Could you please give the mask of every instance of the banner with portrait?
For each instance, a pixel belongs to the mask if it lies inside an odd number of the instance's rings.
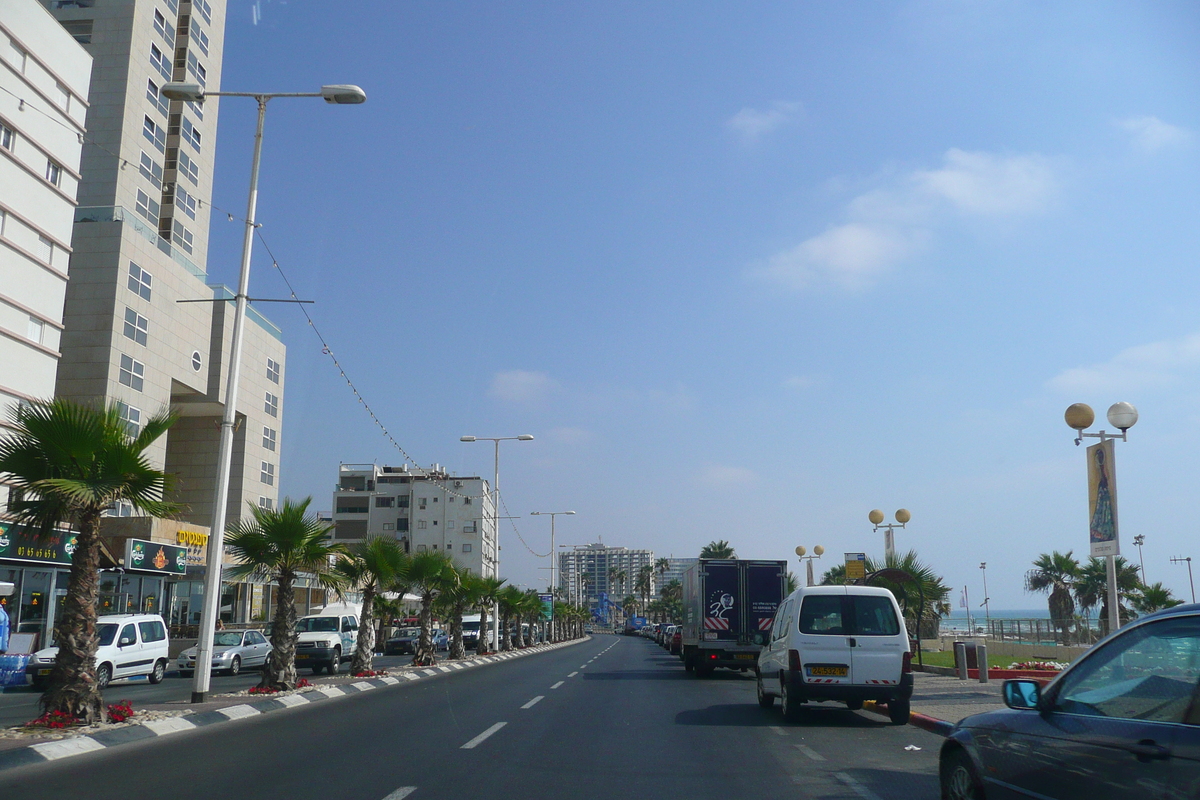
[[[1115,475],[1114,444],[1111,439],[1087,447],[1089,502],[1089,523],[1090,555],[1094,557],[1114,556],[1119,554],[1117,511],[1117,497]]]

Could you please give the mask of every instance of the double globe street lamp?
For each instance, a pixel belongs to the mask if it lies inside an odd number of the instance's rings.
[[[807,555],[807,550],[803,545],[795,547],[795,553],[802,562],[807,562],[806,567],[807,586],[815,586],[814,571],[813,561],[820,558],[825,553],[825,548],[821,545],[814,546],[812,555]]]
[[[869,520],[874,526],[874,531],[885,530],[885,554],[886,558],[885,565],[891,563],[894,559],[895,554],[894,537],[894,528],[906,528],[906,523],[911,520],[911,514],[907,509],[901,508],[896,511],[894,517],[897,522],[884,524],[885,515],[881,510],[875,509],[869,512]]]

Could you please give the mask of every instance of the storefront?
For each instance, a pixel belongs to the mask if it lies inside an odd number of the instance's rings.
[[[75,533],[62,532],[45,539],[38,539],[9,524],[0,523],[0,581],[13,583],[15,587],[11,596],[0,596],[0,601],[9,617],[12,632],[37,634],[37,648],[46,646],[57,610],[61,608],[66,593],[71,557],[75,549]]]

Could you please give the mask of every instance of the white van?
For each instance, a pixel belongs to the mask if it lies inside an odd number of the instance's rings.
[[[319,674],[322,668],[332,675],[339,672],[341,663],[352,658],[356,646],[359,623],[357,607],[352,604],[336,604],[327,606],[323,610],[297,620],[296,629],[298,635],[295,663],[297,668],[311,667],[313,674]]]
[[[112,680],[145,675],[153,685],[160,683],[165,675],[168,663],[169,637],[163,620],[160,615],[127,614],[100,616],[97,621],[98,648],[95,657],[97,683],[102,690]],[[48,683],[58,651],[58,647],[50,647],[39,651],[31,657],[25,671],[36,688],[44,689]]]
[[[861,708],[864,700],[886,702],[891,722],[904,725],[909,718],[913,681],[909,640],[901,610],[890,590],[878,587],[837,585],[802,587],[788,596],[776,614],[769,639],[757,661],[757,690],[760,707],[770,708],[779,696],[786,720],[795,721],[804,702],[826,700],[842,701],[851,709]]]

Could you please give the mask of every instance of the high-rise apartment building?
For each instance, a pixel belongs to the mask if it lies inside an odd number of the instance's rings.
[[[619,603],[626,595],[640,595],[636,587],[640,570],[646,565],[653,566],[655,558],[652,550],[607,546],[600,542],[576,547],[559,554],[558,587],[574,602],[582,601],[589,607],[594,606],[602,593],[608,594],[610,601]],[[656,598],[658,577],[655,572],[651,576],[650,599]]]
[[[492,500],[488,481],[479,477],[452,476],[436,464],[426,470],[365,464],[341,464],[334,498],[334,540],[347,543],[359,542],[370,536],[392,536],[402,543],[408,552],[441,552],[450,555],[457,566],[488,577],[496,575],[496,539]]]
[[[218,105],[216,97],[201,104],[166,100],[159,91],[165,82],[189,82],[215,92],[220,85],[225,9],[224,0],[44,0],[47,8],[93,56],[90,104],[72,241],[71,280],[67,288],[57,394],[74,399],[118,401],[132,428],[164,407],[176,410],[182,418],[148,454],[154,463],[179,477],[177,500],[186,505],[185,521],[210,524],[233,319],[232,291],[207,281],[206,266]],[[277,502],[285,355],[280,330],[251,307],[245,335],[227,522],[247,515],[247,503],[272,506]]]
[[[661,592],[662,587],[666,586],[674,580],[678,580],[682,584],[683,573],[691,566],[698,562],[698,558],[681,558],[669,557],[667,567],[658,578],[659,590]]]
[[[7,0],[0,5],[0,420],[6,420],[9,407],[23,401],[48,398],[54,394],[63,326],[63,306],[67,284],[73,219],[80,179],[81,137],[84,133],[92,58],[36,0]],[[6,507],[7,492],[0,486],[0,511]]]

